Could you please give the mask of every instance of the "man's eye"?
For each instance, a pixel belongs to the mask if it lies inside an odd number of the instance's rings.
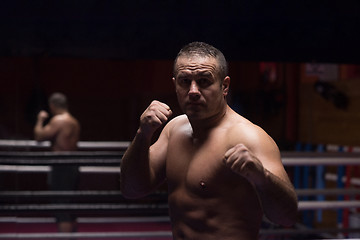
[[[190,79],[183,78],[179,80],[179,83],[182,85],[189,85],[191,81]]]
[[[205,87],[210,85],[211,83],[208,79],[204,78],[202,78],[197,81],[200,86]]]

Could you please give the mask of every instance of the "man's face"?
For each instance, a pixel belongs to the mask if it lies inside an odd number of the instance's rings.
[[[218,61],[214,58],[210,57],[201,57],[196,55],[194,56],[185,56],[179,57],[175,66],[175,71],[176,75],[173,79],[175,86],[179,104],[184,113],[190,118],[195,118],[202,119],[214,116],[220,112],[226,103],[225,97],[228,93],[229,77],[226,77],[222,84],[219,75]]]

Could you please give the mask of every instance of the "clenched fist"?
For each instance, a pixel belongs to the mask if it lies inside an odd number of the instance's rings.
[[[226,152],[223,160],[226,167],[230,168],[234,172],[244,177],[256,185],[265,174],[265,170],[262,164],[252,153],[245,145],[241,144],[237,144],[237,145],[231,148]]]
[[[147,134],[151,135],[161,126],[166,123],[169,118],[172,114],[172,112],[169,106],[164,103],[154,100],[143,113],[140,118],[140,125],[139,130],[144,133]]]
[[[43,110],[39,112],[37,116],[38,121],[44,122],[49,116],[49,114],[45,111]]]

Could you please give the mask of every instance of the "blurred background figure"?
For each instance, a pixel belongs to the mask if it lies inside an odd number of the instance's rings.
[[[37,120],[34,130],[34,136],[36,141],[43,141],[47,140],[51,141],[53,151],[77,151],[77,142],[79,141],[80,131],[80,125],[77,119],[74,118],[70,113],[68,109],[67,97],[61,93],[53,93],[48,100],[49,108],[52,116],[49,121],[45,123],[50,116],[49,113],[43,110],[38,113]],[[59,165],[57,166],[53,166],[49,181],[51,190],[59,191],[64,190],[74,190],[77,188],[78,176],[78,166],[73,166]],[[64,213],[55,215],[58,225],[59,232],[72,232],[76,231],[76,221],[74,216]]]

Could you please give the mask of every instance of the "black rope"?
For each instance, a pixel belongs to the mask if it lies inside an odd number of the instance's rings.
[[[103,201],[108,201],[127,202],[131,201],[136,203],[136,200],[131,200],[127,199],[122,195],[120,191],[110,191],[88,190],[79,190],[75,191],[68,190],[64,191],[0,191],[0,203],[12,203],[16,202],[19,203],[33,201],[37,200],[60,199],[73,200],[71,201],[80,200]],[[156,192],[138,200],[138,202],[152,201],[153,202],[167,202],[167,192]]]
[[[103,214],[107,213],[123,215],[138,215],[142,216],[149,215],[166,215],[168,212],[168,207],[167,203],[151,204],[137,204],[133,203],[129,204],[118,204],[96,203],[61,203],[57,204],[4,204],[0,205],[0,212],[3,214],[29,214],[52,213],[50,214],[58,213],[62,213],[67,212],[73,214],[80,214],[103,213]]]
[[[119,166],[122,157],[125,152],[119,151],[92,151],[88,152],[82,151],[75,151],[73,152],[0,152],[0,164],[7,165],[81,165],[100,166],[98,165],[107,166]]]

